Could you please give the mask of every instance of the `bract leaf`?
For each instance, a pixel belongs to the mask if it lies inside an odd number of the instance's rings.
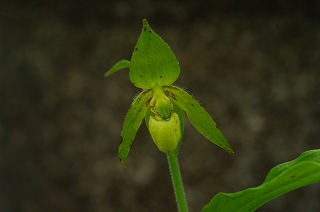
[[[155,86],[169,85],[176,81],[180,73],[180,69],[179,64],[173,52],[165,41],[156,34],[150,27],[147,20],[143,20],[143,26],[142,31],[139,38],[134,50],[131,60],[130,75],[130,80],[136,87],[145,89],[148,88],[152,88]]]
[[[271,169],[264,182],[264,183],[257,187],[248,189],[238,192],[229,194],[227,193],[219,193],[203,208],[202,212],[209,212],[213,211],[220,212],[227,212],[231,211],[236,212],[249,212],[254,211],[267,202],[281,195],[298,188],[318,182],[320,182],[320,149],[316,150],[310,150],[303,153],[295,160],[278,165],[272,169]]]
[[[118,71],[126,68],[130,68],[130,61],[126,60],[122,60],[120,61],[119,61],[109,70],[103,75],[106,77],[107,77]]]
[[[148,108],[148,105],[152,97],[152,90],[150,89],[142,92],[136,97],[131,105],[130,109],[128,111],[125,118],[123,128],[121,134],[121,140],[118,151],[118,156],[122,164],[125,165],[126,163],[126,159],[129,153],[131,145],[139,128]]]
[[[217,127],[215,122],[212,119],[208,113],[194,98],[181,88],[175,86],[169,85],[171,86],[164,86],[164,90],[166,95],[177,105],[183,110],[185,111],[192,125],[205,137],[212,142],[230,153],[233,153],[233,151],[221,132]]]

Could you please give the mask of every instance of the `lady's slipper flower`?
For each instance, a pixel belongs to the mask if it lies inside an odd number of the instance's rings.
[[[143,20],[143,28],[133,53],[131,61],[122,60],[115,64],[109,71],[105,73],[105,76],[109,76],[115,72],[125,68],[130,68],[130,79],[133,85],[143,90],[134,100],[125,118],[122,132],[118,155],[124,166],[130,150],[130,147],[141,124],[144,118],[152,138],[161,152],[178,154],[178,152],[184,130],[184,112],[186,113],[191,123],[202,135],[215,144],[233,154],[233,151],[221,132],[216,126],[216,124],[207,112],[194,98],[181,88],[172,85],[176,80],[180,73],[180,69],[179,64],[174,54],[168,45],[151,29],[146,20]]]

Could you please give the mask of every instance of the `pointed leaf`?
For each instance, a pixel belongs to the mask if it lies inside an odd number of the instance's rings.
[[[142,31],[139,38],[134,50],[131,60],[130,75],[130,80],[136,87],[141,88],[152,88],[157,85],[161,86],[164,85],[169,85],[176,81],[179,75],[180,71],[179,64],[173,52],[165,41],[161,38],[152,30],[148,24],[147,20],[143,20],[143,26]]]
[[[264,183],[257,187],[248,189],[238,192],[229,194],[227,193],[218,193],[210,202],[210,203],[203,208],[202,212],[209,212],[213,211],[220,212],[227,212],[231,211],[236,212],[250,212],[255,210],[267,202],[279,196],[295,189],[315,183],[320,181],[320,150],[310,150],[303,153],[295,160],[278,165],[272,169],[271,169],[264,182]]]
[[[118,71],[126,68],[130,68],[130,61],[126,60],[122,60],[118,62],[113,66],[113,67],[104,74],[105,77],[107,77]]]
[[[187,92],[180,88],[175,86],[164,86],[165,93],[171,100],[183,110],[187,113],[188,118],[193,126],[204,136],[209,140],[220,147],[233,154],[233,151],[221,132],[216,126],[216,123],[212,119],[205,109],[191,96]]]
[[[147,107],[152,97],[152,93],[151,89],[142,92],[135,98],[129,110],[126,115],[124,122],[123,128],[121,134],[121,140],[118,151],[118,155],[121,162],[124,166],[126,163],[126,159],[129,153],[130,149],[130,147],[135,137],[136,133],[139,128],[148,108],[149,107]]]

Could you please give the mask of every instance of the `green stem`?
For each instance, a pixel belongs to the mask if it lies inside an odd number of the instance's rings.
[[[185,196],[183,184],[180,172],[178,161],[176,154],[172,153],[173,154],[168,153],[167,156],[170,169],[171,176],[174,190],[177,204],[178,206],[178,211],[181,212],[188,212],[188,208],[186,198]]]

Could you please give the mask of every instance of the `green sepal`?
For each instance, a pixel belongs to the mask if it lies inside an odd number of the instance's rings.
[[[118,71],[126,68],[130,68],[130,61],[126,60],[122,60],[120,61],[119,61],[110,69],[103,75],[106,77],[107,77]]]
[[[130,75],[130,80],[136,87],[145,89],[148,88],[153,88],[154,86],[158,86],[169,85],[176,81],[180,73],[180,69],[178,61],[176,57],[171,49],[166,42],[153,31],[148,24],[147,20],[143,20],[143,26],[142,31],[139,38],[134,50],[131,60]]]
[[[145,116],[148,109],[148,106],[150,101],[152,97],[152,90],[150,89],[142,92],[135,98],[128,111],[125,118],[122,131],[121,134],[121,140],[118,151],[118,156],[121,162],[125,167],[126,164],[126,159],[129,153],[131,145],[140,126],[142,121]]]
[[[181,88],[175,86],[169,85],[171,86],[163,86],[166,95],[179,107],[186,112],[189,120],[194,127],[205,137],[213,143],[222,148],[230,153],[234,153],[230,146],[219,129],[217,128],[216,124],[208,113],[194,98]]]

